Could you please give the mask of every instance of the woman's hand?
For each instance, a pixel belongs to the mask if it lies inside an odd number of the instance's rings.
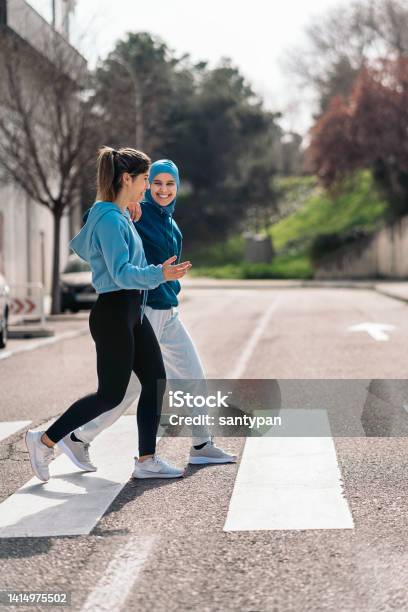
[[[173,265],[171,264],[177,260],[177,256],[173,256],[166,260],[162,265],[164,278],[168,281],[169,280],[176,280],[184,276],[188,270],[192,267],[192,264],[188,261],[179,264]]]
[[[142,215],[142,212],[141,207],[139,202],[132,202],[128,204],[128,208],[131,218],[132,221],[135,222],[139,221]]]

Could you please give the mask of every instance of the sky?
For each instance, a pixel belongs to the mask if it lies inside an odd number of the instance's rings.
[[[223,57],[230,57],[251,84],[253,88],[264,100],[267,108],[285,113],[282,125],[285,129],[305,132],[311,121],[312,107],[309,94],[294,86],[290,75],[285,72],[283,61],[286,51],[305,43],[304,31],[308,24],[320,19],[329,7],[341,4],[350,5],[352,0],[208,0],[204,3],[192,0],[77,0],[75,16],[71,27],[73,44],[77,45],[92,67],[99,58],[105,57],[114,46],[116,41],[130,31],[148,31],[159,36],[178,54],[189,53],[194,60],[207,60],[212,67]],[[51,12],[52,0],[28,0],[31,5],[48,19]]]

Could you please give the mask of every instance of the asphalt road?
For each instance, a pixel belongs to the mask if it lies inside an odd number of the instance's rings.
[[[345,496],[354,522],[354,529],[330,529],[223,531],[239,465],[189,467],[185,478],[179,481],[129,481],[89,535],[47,538],[4,538],[0,540],[0,590],[69,590],[72,595],[72,609],[116,609],[166,612],[175,610],[241,611],[405,611],[408,607],[408,478],[408,454],[403,405],[408,396],[404,382],[388,383],[377,379],[408,379],[408,305],[369,290],[285,288],[272,290],[208,288],[186,290],[180,313],[198,347],[209,378],[321,379],[321,388],[306,383],[297,405],[312,403],[322,390],[333,399],[333,417],[349,400],[326,379],[365,379],[359,415],[360,431],[354,429],[349,437],[333,438]],[[82,335],[0,360],[0,421],[30,420],[36,426],[58,415],[77,397],[95,389],[95,357],[90,335]],[[0,443],[0,501],[6,500],[32,477],[21,431]],[[187,461],[189,446],[188,438],[163,438],[158,445],[160,454],[181,465]],[[377,341],[368,332],[351,332],[349,327],[366,322],[394,325],[387,341]],[[374,435],[391,407],[397,414],[393,437],[363,437],[365,432]],[[241,456],[245,443],[244,438],[217,439],[217,443]],[[67,328],[83,329],[86,321],[75,317]]]

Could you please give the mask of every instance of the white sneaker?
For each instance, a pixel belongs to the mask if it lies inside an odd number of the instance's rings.
[[[34,473],[41,481],[46,482],[48,481],[50,477],[48,464],[54,459],[54,449],[47,446],[40,440],[44,432],[40,431],[27,431],[25,437],[26,448],[27,447],[32,468]]]
[[[216,446],[212,440],[208,441],[202,449],[195,449],[193,445],[190,450],[189,464],[197,465],[210,464],[214,464],[235,463],[237,460],[237,456],[228,453]]]
[[[158,456],[154,455],[153,457],[141,462],[135,457],[135,467],[131,477],[135,479],[158,478],[175,478],[184,476],[185,470],[174,467],[162,460]]]
[[[57,444],[61,451],[66,454],[75,465],[81,469],[88,472],[93,472],[97,471],[97,467],[92,463],[89,454],[89,444],[81,441],[73,441],[70,433],[61,440]]]

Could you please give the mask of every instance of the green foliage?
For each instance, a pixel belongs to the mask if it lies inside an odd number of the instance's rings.
[[[343,247],[350,246],[355,243],[360,242],[369,236],[367,232],[363,230],[352,230],[352,231],[340,234],[332,233],[326,233],[318,235],[313,241],[310,250],[310,255],[312,262],[316,262],[323,257]]]
[[[316,193],[317,182],[315,177],[311,176],[277,176],[274,181],[276,190],[278,194],[278,209],[279,211],[277,219],[280,220],[287,217],[292,214],[297,210],[305,206],[310,197]]]
[[[213,237],[223,238],[238,228],[250,207],[257,207],[257,219],[261,207],[273,207],[276,200],[272,179],[275,171],[273,158],[271,154],[274,140],[278,139],[280,133],[273,114],[267,112],[239,71],[227,59],[211,71],[206,68],[200,71],[191,96],[186,100],[181,100],[175,111],[179,119],[181,111],[183,120],[178,124],[174,117],[169,129],[175,133],[171,155],[179,162],[184,177],[191,183],[193,190],[189,205],[178,207],[178,216],[188,242],[204,241],[208,239],[208,229]]]
[[[186,85],[182,80],[182,60],[176,59],[163,40],[146,32],[130,33],[122,40],[118,40],[114,49],[97,67],[94,73],[94,91],[95,101],[99,108],[101,144],[110,144],[117,147],[129,146],[146,150],[151,156],[156,156],[167,141],[167,125],[171,112],[171,102],[179,89],[185,93]],[[141,139],[143,133],[142,142],[136,142],[137,133]],[[141,130],[137,131],[137,125]]]
[[[193,267],[190,274],[194,276],[215,278],[220,279],[288,279],[292,278],[307,279],[312,277],[312,271],[309,259],[305,256],[277,256],[271,264],[261,263],[243,263],[203,267]]]
[[[315,238],[321,234],[341,234],[354,229],[373,231],[383,219],[387,207],[386,203],[379,195],[376,189],[370,172],[363,171],[343,183],[341,192],[332,195],[323,189],[316,188],[313,193],[306,201],[303,207],[290,216],[273,225],[269,230],[275,247],[280,253],[294,253],[307,252]]]
[[[204,245],[189,249],[185,249],[183,253],[183,259],[187,259],[193,262],[194,267],[207,267],[223,266],[231,264],[238,264],[242,262],[244,255],[244,238],[240,235],[235,235],[224,241],[217,242],[209,246]]]
[[[362,172],[345,182],[341,192],[332,195],[317,186],[314,177],[299,177],[281,178],[277,181],[281,196],[285,198],[287,207],[291,207],[296,211],[269,228],[277,254],[271,264],[251,264],[243,262],[244,252],[244,239],[240,236],[235,236],[226,241],[220,242],[189,252],[188,256],[193,262],[192,275],[197,276],[207,276],[217,278],[311,278],[313,274],[313,261],[342,246],[363,238],[382,224],[386,209],[386,203],[379,195],[374,185],[370,172]]]
[[[159,38],[143,32],[128,34],[98,67],[94,75],[95,99],[100,115],[101,141],[114,146],[133,146],[144,149],[154,159],[166,157],[174,160],[180,168],[182,181],[190,186],[190,194],[179,198],[177,218],[183,228],[186,244],[207,241],[209,236],[223,239],[239,228],[246,213],[251,209],[255,226],[264,223],[263,210],[273,208],[276,201],[273,179],[277,162],[275,153],[283,133],[276,120],[278,115],[267,111],[237,67],[225,58],[215,68],[209,68],[206,63],[194,64],[188,56],[179,57]],[[135,140],[143,134],[142,145]]]

